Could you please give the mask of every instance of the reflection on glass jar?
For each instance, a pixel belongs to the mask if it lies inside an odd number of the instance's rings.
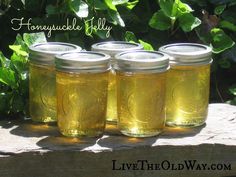
[[[199,126],[205,123],[207,117],[209,97],[210,75],[210,63],[212,62],[211,55],[211,50],[209,47],[198,44],[188,44],[175,44],[164,46],[160,50],[172,56],[171,67],[167,75],[167,84],[166,107],[166,124],[170,126],[190,127]]]
[[[204,123],[206,119],[207,115],[207,111],[209,99],[210,70],[210,65],[196,66],[173,66],[170,70],[168,74],[167,88],[167,98],[166,102],[167,106],[166,108],[167,112],[167,121],[168,125],[183,125],[190,126],[200,125]]]
[[[111,56],[111,62],[112,68],[109,74],[108,92],[107,111],[106,118],[109,123],[116,123],[117,121],[117,98],[116,79],[116,74],[113,68],[114,68],[113,63],[114,65],[115,60],[114,56],[119,53],[121,52],[135,50],[141,50],[144,48],[139,44],[135,43],[131,43],[123,41],[111,41],[107,42],[103,42],[92,45],[92,50],[95,51],[103,52]]]
[[[56,121],[56,104],[55,83],[55,72],[54,67],[42,66],[37,65],[31,63],[29,68],[30,74],[29,90],[30,100],[30,114],[33,120],[37,122],[49,122]]]
[[[82,52],[78,53],[75,53],[58,55],[56,59],[56,77],[57,99],[57,108],[58,126],[61,133],[66,136],[75,137],[86,136],[90,137],[99,136],[103,134],[105,127],[106,118],[107,100],[108,76],[110,66],[109,61],[110,57],[104,54],[93,52]]]
[[[154,136],[162,132],[165,124],[165,100],[166,78],[166,72],[169,66],[168,61],[168,56],[161,53],[156,52],[140,51],[135,51],[133,52],[125,52],[117,55],[117,64],[115,67],[117,71],[117,87],[118,95],[117,93],[118,105],[118,127],[122,133],[129,136],[138,137],[145,137]]]
[[[56,86],[54,59],[56,54],[62,53],[66,51],[79,51],[82,49],[79,47],[71,44],[63,43],[57,43],[51,42],[53,43],[42,43],[34,45],[30,47],[30,51],[29,82],[30,114],[33,121],[38,122],[54,122],[57,120],[56,115],[56,93],[55,84]]]
[[[57,93],[59,93],[57,97],[58,101],[58,107],[57,105],[58,115],[58,125],[62,134],[68,136],[97,136],[103,133],[105,125],[105,120],[107,96],[108,72],[103,73],[91,74],[74,74],[59,72],[57,72]]]

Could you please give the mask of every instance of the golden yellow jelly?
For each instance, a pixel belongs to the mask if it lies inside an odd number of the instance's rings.
[[[38,65],[31,63],[30,64],[29,70],[30,74],[29,82],[30,108],[30,114],[33,121],[38,122],[51,122],[56,121],[56,103],[55,82],[55,71],[54,67]]]
[[[64,136],[75,137],[87,136],[88,137],[94,137],[102,135],[104,131],[105,127],[106,119],[107,99],[108,81],[109,65],[109,61],[110,57],[107,55],[95,52],[82,52],[78,53],[70,53],[66,54],[58,55],[56,59],[56,79],[57,101],[57,110],[58,126],[60,131]]]
[[[58,114],[58,126],[62,134],[66,136],[98,136],[103,133],[105,126],[106,107],[107,101],[108,72],[102,73],[91,74],[87,74],[65,73],[57,71],[56,77],[57,87],[57,98],[58,102],[57,106]]]
[[[166,73],[162,73],[142,74],[136,73],[132,74],[128,73],[118,72],[117,74],[118,96],[118,114],[119,120],[118,126],[122,133],[129,136],[135,136],[139,137],[152,136],[160,133],[163,129],[165,122],[165,110],[164,112],[165,104],[165,93]]]
[[[111,62],[112,68],[109,74],[108,92],[107,111],[106,118],[109,123],[116,123],[117,121],[117,98],[116,79],[116,74],[114,70],[114,64],[115,60],[114,56],[119,53],[121,52],[135,50],[142,50],[143,48],[140,44],[127,42],[123,41],[109,41],[107,42],[103,42],[92,45],[92,50],[95,51],[103,52],[111,56]]]
[[[179,43],[177,44],[171,44],[160,48],[160,51],[167,53],[171,56],[170,69],[168,72],[167,77],[166,105],[166,123],[168,126],[179,127],[192,127],[199,126],[205,123],[207,117],[208,109],[209,98],[210,76],[210,65],[212,61],[211,56],[211,49],[208,47],[200,44],[184,43]]]
[[[197,126],[202,124],[206,121],[209,99],[209,95],[210,73],[210,64],[199,66],[172,66],[168,73],[166,104],[166,108],[167,114],[166,113],[167,121],[167,125],[174,126]]]
[[[117,64],[116,68],[117,72],[117,79],[118,121],[118,127],[121,132],[125,135],[135,137],[146,137],[153,136],[157,135],[162,132],[165,124],[165,108],[166,74],[169,65],[167,56],[161,53],[156,52],[140,51],[133,52],[125,52],[117,55]]]
[[[30,115],[33,121],[38,122],[54,122],[57,120],[56,115],[56,91],[55,87],[56,83],[54,60],[56,54],[59,54],[66,51],[79,51],[82,49],[77,46],[72,44],[52,42],[47,43],[42,43],[36,44],[30,47],[30,53],[29,60],[30,58],[29,75],[29,105]]]
[[[116,79],[116,75],[114,70],[112,70],[109,72],[108,81],[109,79],[108,86],[108,92],[107,107],[106,120],[110,122],[114,122],[113,123],[117,121],[117,96]]]

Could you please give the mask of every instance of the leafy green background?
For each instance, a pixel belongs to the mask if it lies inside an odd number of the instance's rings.
[[[46,40],[43,33],[29,34],[33,32],[28,30],[26,26],[19,31],[12,30],[15,24],[11,24],[11,19],[24,17],[26,19],[32,18],[32,24],[39,25],[59,25],[66,24],[66,19],[77,18],[77,24],[84,28],[80,31],[53,31],[51,37],[47,39],[49,41],[57,41],[74,43],[88,50],[93,43],[106,40],[123,40],[137,42],[143,44],[146,50],[156,50],[161,46],[169,43],[178,42],[194,42],[206,44],[213,47],[214,57],[214,62],[212,66],[211,83],[211,102],[227,102],[231,104],[236,104],[236,48],[235,44],[236,38],[236,0],[149,0],[49,0],[0,0],[0,106],[0,113],[1,117],[13,118],[28,115],[28,49],[29,45]],[[112,26],[111,36],[107,39],[105,31],[93,30],[91,34],[87,21],[93,17],[95,26],[98,18],[106,18],[108,26]]]

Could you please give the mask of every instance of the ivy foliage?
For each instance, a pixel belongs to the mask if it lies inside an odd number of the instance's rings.
[[[72,31],[52,31],[52,35],[47,40],[50,41],[57,41],[74,43],[88,50],[93,43],[106,40],[123,40],[141,43],[146,50],[158,50],[159,47],[166,44],[176,42],[194,42],[201,43],[212,46],[214,62],[212,67],[211,102],[228,101],[235,105],[236,73],[236,48],[235,44],[236,38],[236,0],[52,0],[48,1],[44,0],[2,0],[0,3],[0,77],[0,115],[10,115],[19,114],[24,115],[27,113],[28,99],[28,49],[29,45],[46,40],[44,35],[38,31],[31,31],[25,26],[18,31],[11,30],[15,24],[10,23],[13,18],[24,18],[24,20],[32,18],[31,24],[36,25],[65,25],[68,19],[70,23],[76,18],[76,25],[82,26],[82,30]],[[113,27],[109,36],[106,31],[97,29],[99,19],[106,19],[105,25]]]

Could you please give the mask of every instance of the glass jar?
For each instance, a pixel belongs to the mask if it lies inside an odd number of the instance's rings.
[[[181,127],[193,127],[203,125],[207,117],[208,109],[209,96],[210,74],[210,66],[212,62],[211,55],[212,53],[210,48],[204,45],[191,43],[178,43],[176,44],[172,44],[161,47],[159,51],[166,53],[171,56],[170,65],[171,67],[168,73],[167,81],[166,114],[166,123],[168,126]]]
[[[141,50],[143,49],[142,45],[135,43],[131,43],[123,41],[110,41],[108,42],[103,42],[92,45],[92,51],[96,51],[103,52],[111,56],[111,62],[112,68],[109,74],[108,94],[108,101],[106,118],[108,122],[112,123],[116,123],[117,121],[117,99],[116,80],[116,76],[115,71],[113,68],[115,58],[113,57],[117,54],[121,52],[133,50]]]
[[[83,136],[94,137],[103,134],[105,126],[106,118],[107,98],[108,76],[110,66],[109,61],[111,57],[103,53],[95,52],[79,52],[77,53],[67,53],[56,56],[56,78],[57,100],[57,108],[58,126],[60,131],[64,136],[75,137],[79,137]]]
[[[34,45],[29,48],[30,50],[29,58],[30,62],[29,67],[29,100],[30,104],[29,105],[30,115],[33,121],[38,122],[56,122],[56,101],[55,84],[56,80],[55,79],[55,68],[54,64],[55,60],[54,58],[56,54],[59,54],[67,51],[79,51],[82,49],[77,46],[72,44],[52,42],[46,43],[41,43]]]
[[[165,101],[166,79],[166,74],[169,67],[169,61],[168,56],[159,52],[143,51],[131,51],[125,52],[116,55],[116,62],[115,66],[117,77],[117,95],[118,103],[117,101],[118,111],[118,127],[121,132],[125,135],[135,137],[148,137],[157,135],[162,132],[165,124]]]

